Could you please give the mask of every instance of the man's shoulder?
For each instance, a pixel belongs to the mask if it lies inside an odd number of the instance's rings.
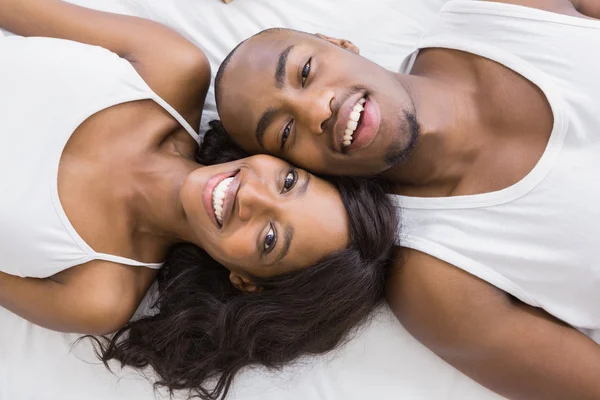
[[[410,331],[415,330],[418,337],[420,333],[429,334],[428,328],[434,326],[452,326],[454,321],[461,320],[460,324],[477,323],[494,315],[498,309],[512,306],[510,296],[501,290],[453,265],[420,251],[406,248],[398,248],[395,255],[395,263],[388,277],[386,296],[389,303],[396,316]]]

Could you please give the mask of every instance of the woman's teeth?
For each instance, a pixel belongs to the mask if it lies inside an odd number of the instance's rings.
[[[213,206],[215,215],[219,224],[222,225],[222,221],[223,207],[224,202],[225,194],[229,186],[234,179],[234,177],[230,177],[221,181],[215,188],[213,192]]]
[[[361,98],[355,105],[350,115],[344,135],[343,140],[343,146],[345,147],[349,146],[352,142],[353,138],[353,134],[358,126],[358,121],[360,120],[361,114],[364,109],[363,105],[364,105],[366,101],[365,98]]]

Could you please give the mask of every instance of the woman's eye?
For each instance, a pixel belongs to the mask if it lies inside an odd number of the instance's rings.
[[[290,169],[288,173],[285,178],[283,186],[283,193],[290,191],[294,186],[296,183],[298,178],[296,169]]]
[[[311,65],[312,58],[310,58],[306,64],[304,66],[302,72],[302,87],[305,87],[306,81],[310,73]]]
[[[281,144],[280,146],[282,151],[288,138],[290,134],[292,126],[293,121],[290,121],[286,127],[285,128],[283,132],[281,140]]]
[[[276,235],[272,225],[270,225],[270,228],[265,238],[264,247],[265,254],[267,254],[273,249],[276,242]]]

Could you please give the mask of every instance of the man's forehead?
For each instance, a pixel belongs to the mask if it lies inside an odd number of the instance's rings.
[[[250,107],[254,110],[249,110],[247,102],[251,100],[254,106],[267,100],[264,96],[268,94],[271,90],[275,90],[275,74],[279,57],[282,51],[289,47],[291,41],[284,39],[268,40],[272,34],[251,37],[236,53],[227,68],[223,82],[223,89],[229,99],[228,108],[237,115],[236,119],[242,119],[247,120],[248,116],[257,121],[260,116],[256,107]],[[238,114],[243,110],[243,115]],[[249,111],[253,116],[248,115]]]
[[[243,141],[248,141],[247,146],[258,146],[254,133],[261,117],[273,104],[275,97],[273,91],[277,90],[276,79],[276,72],[283,52],[290,50],[292,46],[300,46],[313,36],[309,34],[285,29],[256,35],[243,43],[233,56],[230,63],[225,72],[226,77],[223,81],[222,89],[227,99],[227,106],[220,108],[223,122],[230,132],[240,131],[245,133]],[[250,131],[252,132],[251,138],[247,136]]]
[[[268,67],[275,64],[280,53],[290,45],[294,45],[296,41],[292,37],[288,36],[283,37],[279,36],[275,37],[269,34],[254,37],[248,40],[242,47],[234,59],[234,63],[238,66],[246,65],[255,68],[265,69],[264,73],[269,71]]]

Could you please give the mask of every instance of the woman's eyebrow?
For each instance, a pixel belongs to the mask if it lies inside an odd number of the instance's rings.
[[[294,233],[294,227],[290,225],[290,226],[287,227],[284,237],[282,248],[277,258],[274,262],[273,264],[276,264],[280,262],[288,253],[293,239]]]
[[[303,170],[304,174],[304,180],[300,186],[298,188],[297,193],[297,197],[300,198],[304,197],[308,189],[311,179],[312,175],[306,171]]]
[[[279,263],[287,254],[291,245],[294,233],[294,226],[288,226],[285,233],[284,238],[282,249],[280,253],[274,263],[275,264]],[[302,198],[307,192],[312,175],[305,171],[304,172],[304,180],[296,192],[297,194],[297,198]]]

